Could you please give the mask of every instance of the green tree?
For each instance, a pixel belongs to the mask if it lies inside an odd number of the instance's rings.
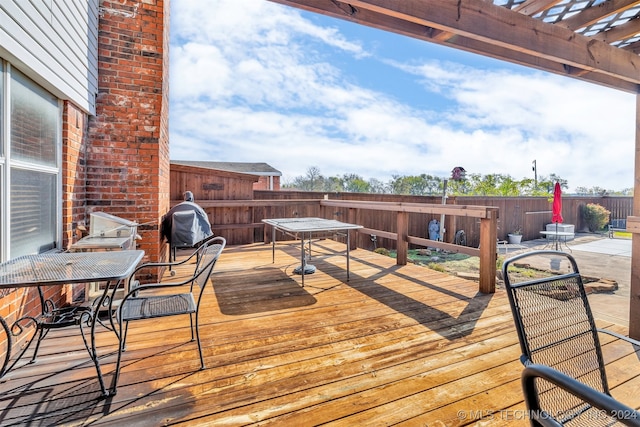
[[[511,176],[505,175],[499,175],[497,186],[497,191],[498,195],[503,196],[517,196],[521,194],[521,182],[514,180]]]
[[[389,183],[389,186],[392,191],[392,194],[410,194],[410,185],[405,176],[393,175]]]
[[[343,188],[345,192],[362,193],[369,193],[371,189],[370,184],[360,176],[356,174],[344,174],[343,177]]]
[[[336,176],[337,177],[333,177],[325,178],[323,181],[322,191],[329,192],[340,192],[344,191],[344,183],[341,178]]]
[[[373,193],[381,194],[390,193],[389,186],[383,182],[375,178],[371,178],[373,179],[370,179],[368,183],[369,183],[370,191]]]
[[[316,166],[308,168],[306,175],[294,178],[290,184],[284,184],[283,188],[297,189],[302,191],[335,192],[350,192],[415,195],[442,195],[445,178],[427,174],[408,176],[394,175],[387,183],[374,178],[367,181],[361,176],[354,173],[348,173],[341,176],[324,177]],[[446,177],[448,185],[447,195],[514,196],[541,196],[548,197],[552,196],[555,183],[559,182],[563,190],[568,189],[568,181],[555,174],[540,177],[537,183],[531,178],[525,178],[517,180],[506,174],[491,174],[483,175],[476,173],[468,173],[464,180],[453,180]],[[591,188],[577,187],[576,192],[581,195],[598,196],[607,194],[628,196],[633,194],[633,187],[617,191],[609,190],[596,186]]]

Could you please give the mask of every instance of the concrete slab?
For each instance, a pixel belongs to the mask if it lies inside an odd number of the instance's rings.
[[[619,239],[603,238],[586,243],[569,246],[572,251],[579,251],[590,252],[609,255],[631,257],[631,239]]]
[[[599,319],[619,324],[628,327],[629,319],[631,260],[631,239],[609,238],[604,235],[598,235],[590,233],[576,233],[575,241],[567,242],[582,274],[586,276],[614,280],[618,283],[618,288],[615,292],[593,293],[588,296],[594,316]],[[543,249],[547,243],[543,238],[529,241],[521,242],[530,250]],[[511,250],[506,256],[512,256]],[[521,251],[513,251],[514,254]]]

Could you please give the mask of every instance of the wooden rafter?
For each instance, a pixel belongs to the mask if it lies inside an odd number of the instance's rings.
[[[516,6],[511,10],[521,13],[525,15],[531,16],[550,8],[562,0],[527,0]]]
[[[557,24],[565,27],[574,31],[597,22],[605,18],[622,12],[630,8],[640,4],[640,0],[608,0],[596,6],[588,8],[572,16],[561,21]]]
[[[628,50],[636,54],[640,54],[640,41],[638,42],[632,43],[624,47],[624,49]]]
[[[612,43],[617,41],[624,40],[637,34],[640,33],[640,19],[636,18],[624,24],[615,27],[607,31],[598,34],[592,37],[593,39],[600,40],[606,43]]]

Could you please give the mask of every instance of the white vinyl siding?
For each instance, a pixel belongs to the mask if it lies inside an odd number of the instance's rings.
[[[97,91],[98,0],[1,0],[0,5],[0,56],[9,61],[26,75],[60,99],[69,100],[89,114],[95,114],[95,99]]]

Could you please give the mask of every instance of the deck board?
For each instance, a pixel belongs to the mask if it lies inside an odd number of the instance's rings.
[[[351,252],[351,277],[347,283],[344,245],[329,240],[314,243],[315,274],[305,276],[305,286],[301,287],[301,277],[291,272],[298,265],[299,245],[277,244],[274,263],[270,245],[228,246],[218,262],[202,309],[201,330],[207,369],[200,370],[196,344],[190,340],[188,316],[132,322],[116,396],[98,400],[99,389],[93,368],[75,330],[53,331],[42,344],[39,362],[14,370],[0,386],[1,425],[165,425],[293,425],[405,425],[527,425],[520,386],[519,347],[506,295],[500,288],[494,295],[479,294],[477,283],[415,265],[397,266],[393,259],[361,249]],[[603,348],[614,396],[630,405],[640,389],[640,364],[633,348],[613,338],[603,336]],[[109,385],[115,364],[116,338],[110,331],[100,330],[98,340],[105,378]],[[626,333],[623,327],[599,320],[599,326]],[[174,280],[186,274],[187,265],[163,280]]]

